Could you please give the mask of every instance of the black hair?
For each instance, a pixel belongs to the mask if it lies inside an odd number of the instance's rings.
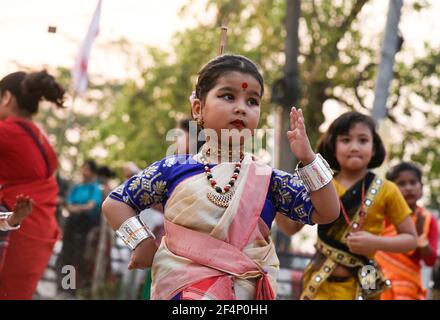
[[[97,175],[103,177],[110,178],[114,178],[116,175],[116,173],[107,166],[103,165],[105,166],[102,166],[98,167],[97,171]]]
[[[386,154],[385,148],[382,140],[376,130],[376,125],[373,119],[370,117],[361,113],[352,111],[343,114],[333,121],[328,129],[319,140],[317,150],[328,162],[332,169],[336,170],[340,170],[340,166],[336,158],[336,139],[338,135],[347,134],[354,125],[361,123],[368,127],[372,133],[374,154],[367,167],[370,168],[375,168],[380,166],[384,161]]]
[[[30,115],[32,115],[38,112],[39,103],[43,98],[53,103],[58,107],[63,108],[65,90],[63,88],[55,79],[52,75],[48,74],[46,70],[30,73],[20,72],[15,72],[8,75],[0,80],[0,97],[6,91],[8,91],[16,98],[19,109]]]
[[[91,171],[95,174],[99,173],[98,172],[98,167],[96,163],[93,159],[88,159],[84,161],[83,166],[85,165],[88,166]]]
[[[189,134],[189,130],[190,122],[195,120],[191,119],[193,118],[183,118],[185,119],[181,119],[178,124],[178,128],[179,128],[185,131]],[[202,129],[201,127],[197,125],[197,150],[198,152],[205,142],[204,136],[203,133],[202,133],[201,140],[198,139],[200,134],[202,131]]]
[[[208,92],[215,86],[217,79],[226,73],[235,71],[251,75],[258,81],[261,87],[260,95],[263,96],[264,90],[264,80],[255,63],[243,56],[230,54],[223,54],[209,61],[198,73],[198,80],[196,86],[196,98],[204,101]]]
[[[178,128],[179,128],[187,132],[189,132],[189,129],[190,121],[195,121],[191,118],[183,118],[185,119],[181,119],[178,124]]]
[[[398,177],[401,172],[406,171],[410,171],[414,173],[418,180],[422,183],[422,172],[420,168],[414,164],[409,162],[402,162],[397,165],[393,167],[387,172],[386,177],[388,180],[395,181]]]

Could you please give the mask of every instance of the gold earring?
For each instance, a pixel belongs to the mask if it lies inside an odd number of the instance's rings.
[[[204,122],[204,121],[205,120],[198,118],[195,120],[197,121],[197,125],[202,128],[203,128]]]

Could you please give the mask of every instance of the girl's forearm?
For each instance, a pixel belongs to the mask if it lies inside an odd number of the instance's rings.
[[[123,222],[132,217],[136,215],[136,211],[129,206],[121,202],[112,199],[108,197],[103,203],[102,208],[102,212],[105,217],[113,230],[117,230],[121,226]],[[143,269],[147,267],[151,267],[152,263],[157,247],[153,238],[148,238],[141,242],[140,242],[133,252],[131,260],[129,264],[129,269],[139,268]]]
[[[103,202],[102,209],[102,213],[106,218],[113,230],[117,230],[121,226],[123,222],[132,217],[136,215],[136,211],[129,206],[121,202],[108,198]]]
[[[392,237],[377,236],[375,242],[375,248],[377,251],[381,251],[401,253],[406,253],[415,249],[417,245],[416,241],[416,237],[410,234],[406,233],[402,233]]]
[[[331,223],[339,217],[340,211],[340,205],[338,196],[335,188],[333,183],[329,183],[324,187],[319,190],[315,191],[311,193],[311,198],[315,211],[313,215],[313,223],[324,224]]]
[[[301,223],[293,220],[285,216],[281,213],[277,213],[276,216],[276,222],[278,227],[284,234],[288,236],[292,236],[303,228],[304,224]]]

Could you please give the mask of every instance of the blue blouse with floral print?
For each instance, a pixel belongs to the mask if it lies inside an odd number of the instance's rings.
[[[191,155],[173,155],[165,158],[152,164],[138,174],[133,176],[110,193],[109,197],[115,200],[123,202],[131,207],[137,212],[139,212],[155,204],[162,204],[164,208],[167,201],[174,189],[179,183],[187,178],[204,172],[204,168],[203,164],[194,161]],[[281,213],[292,219],[307,224],[314,224],[311,220],[311,214],[313,210],[313,206],[310,197],[303,184],[296,174],[291,174],[275,169],[273,169],[269,186],[264,206],[261,213],[261,217],[270,228],[277,212]],[[211,169],[215,164],[210,165]]]

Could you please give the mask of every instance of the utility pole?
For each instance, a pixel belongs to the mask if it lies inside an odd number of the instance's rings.
[[[290,129],[290,111],[292,106],[296,106],[300,99],[299,68],[298,62],[299,42],[298,32],[299,24],[301,0],[287,0],[286,14],[285,19],[286,34],[285,45],[285,60],[284,73],[283,77],[275,82],[272,88],[272,102],[278,103],[281,107],[276,112],[275,128],[276,132],[276,139],[279,145],[275,143],[276,167],[289,173],[293,173],[295,168],[295,157],[291,151],[286,132]],[[289,251],[290,241],[290,237],[286,236],[280,230],[276,230],[275,236],[276,250],[278,254],[287,254]]]
[[[295,166],[295,159],[290,149],[290,145],[286,133],[290,128],[290,111],[292,106],[297,106],[300,99],[299,68],[298,62],[299,40],[298,34],[301,0],[287,0],[287,4],[285,22],[286,29],[285,50],[285,56],[284,77],[275,82],[272,91],[272,101],[281,104],[280,117],[281,118],[278,126],[280,142],[278,149],[277,156],[278,162],[277,166],[282,170],[293,173]]]
[[[390,0],[384,37],[382,46],[381,59],[379,66],[374,98],[372,116],[377,121],[386,117],[387,111],[386,103],[389,95],[389,87],[393,77],[393,68],[395,55],[400,48],[401,43],[399,40],[398,29],[401,13],[401,9],[403,4],[403,0]]]

